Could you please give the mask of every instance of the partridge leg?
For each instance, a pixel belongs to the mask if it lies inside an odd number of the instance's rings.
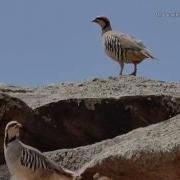
[[[123,71],[124,67],[124,63],[123,62],[119,62],[120,66],[120,71],[119,75],[122,76]]]
[[[130,75],[136,76],[137,70],[137,64],[135,63],[133,63],[134,67],[134,70]]]

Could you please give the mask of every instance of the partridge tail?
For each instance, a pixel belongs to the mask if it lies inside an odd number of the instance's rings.
[[[140,52],[148,58],[154,59],[158,59],[154,57],[151,52],[146,49],[144,49]]]

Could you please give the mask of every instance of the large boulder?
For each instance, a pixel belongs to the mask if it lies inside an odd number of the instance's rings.
[[[179,179],[178,167],[180,166],[179,161],[179,127],[180,117],[176,115],[180,114],[180,83],[170,83],[159,81],[155,81],[143,78],[127,77],[119,78],[110,78],[106,80],[96,79],[88,81],[73,83],[52,85],[34,88],[24,88],[0,84],[0,116],[0,164],[4,162],[3,151],[4,128],[7,123],[12,120],[16,120],[24,124],[26,131],[21,132],[21,140],[26,143],[35,147],[43,151],[53,151],[45,154],[50,158],[65,167],[74,170],[82,172],[82,179],[89,180],[94,176],[96,180],[110,179],[121,180],[138,179],[161,179],[169,180],[172,179]],[[6,168],[3,164],[0,168],[0,179],[8,178],[8,173]]]
[[[152,180],[156,179],[161,180],[180,180],[180,175],[179,171],[180,163],[180,115],[163,122],[143,128],[139,128],[130,132],[126,134],[91,145],[80,147],[73,149],[66,149],[49,152],[44,154],[49,158],[61,165],[67,168],[72,170],[81,172],[82,180],[92,180],[94,176],[107,177],[114,180],[140,180],[138,179],[147,180]],[[5,180],[9,177],[6,166],[0,166],[0,179]]]
[[[0,107],[1,111],[0,122],[0,146],[2,147],[0,153],[0,163],[4,162],[3,159],[3,142],[5,125],[12,120],[16,120],[22,123],[27,129],[21,133],[21,140],[26,143],[35,147],[42,151],[50,151],[65,148],[71,148],[91,144],[126,133],[136,128],[147,126],[151,124],[163,121],[179,113],[180,111],[180,102],[179,98],[167,96],[136,96],[122,97],[118,99],[109,98],[105,99],[100,98],[98,99],[93,98],[89,99],[79,99],[63,100],[45,105],[33,110],[20,100],[16,98],[3,94],[0,95]]]
[[[179,170],[180,164],[180,115],[163,122],[143,128],[139,128],[128,133],[96,144],[78,148],[71,150],[62,150],[46,153],[47,156],[62,165],[73,170],[79,170],[82,174],[82,179],[86,180],[90,180],[97,173],[103,176],[111,178],[115,180],[140,180],[138,179],[147,180],[152,180],[156,179],[161,180],[180,180],[180,174]]]

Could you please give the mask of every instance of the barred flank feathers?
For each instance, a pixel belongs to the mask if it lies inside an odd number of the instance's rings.
[[[111,55],[115,54],[115,57],[117,61],[122,61],[126,63],[128,63],[131,61],[127,58],[127,54],[129,50],[132,50],[129,48],[124,48],[122,47],[118,38],[119,37],[113,37],[115,36],[108,35],[105,39],[104,46],[105,44],[105,50]]]
[[[34,171],[36,171],[36,170],[41,168],[42,169],[47,169],[47,163],[45,159],[41,159],[41,157],[33,151],[29,149],[23,148],[21,154],[21,159],[20,161],[22,166],[24,166]]]
[[[123,42],[120,41],[123,41],[122,37],[125,38],[124,35],[118,35],[117,33],[115,34],[110,31],[111,32],[107,32],[105,35],[104,41],[105,49],[108,55],[112,58],[117,61],[121,61],[125,63],[133,63],[133,62],[135,58],[135,62],[142,61],[143,58],[150,58],[155,59],[155,57],[143,46],[135,41],[133,45],[133,40],[132,42],[127,40]],[[133,51],[134,53],[134,58],[132,55]],[[129,58],[129,54],[130,56],[132,58]],[[127,44],[124,43],[127,41]],[[140,45],[142,46],[140,47],[139,45]]]

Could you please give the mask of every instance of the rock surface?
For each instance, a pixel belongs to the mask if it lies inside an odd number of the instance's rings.
[[[0,85],[0,92],[6,93],[15,97],[19,98],[25,102],[29,107],[36,108],[49,103],[67,99],[98,98],[117,98],[125,96],[148,95],[161,95],[180,96],[180,83],[160,81],[151,80],[146,78],[140,77],[126,76],[121,78],[111,77],[108,79],[96,79],[71,83],[52,84],[47,86],[42,86],[34,88],[23,88],[4,84]]]
[[[138,179],[147,180],[152,180],[156,179],[161,180],[176,180],[180,179],[179,167],[180,165],[180,145],[179,141],[180,137],[180,115],[179,115],[171,119],[145,128],[140,128],[121,136],[108,140],[89,146],[79,148],[72,150],[61,150],[48,153],[46,155],[51,158],[57,162],[61,162],[62,165],[75,170],[80,168],[82,172],[82,179],[91,179],[94,174],[98,173],[102,175],[113,179],[122,180],[140,180]],[[68,165],[68,161],[72,162],[73,166]]]
[[[146,180],[163,179],[167,180],[180,179],[179,167],[180,143],[179,139],[180,125],[180,92],[180,83],[170,83],[150,80],[144,78],[124,77],[120,79],[116,78],[110,78],[106,80],[96,79],[90,81],[46,86],[35,88],[24,88],[0,84],[0,125],[0,147],[2,147],[4,131],[4,128],[7,122],[15,119],[23,123],[26,127],[27,131],[21,133],[21,139],[26,143],[38,148],[42,151],[48,151],[58,149],[62,149],[55,151],[45,154],[58,163],[72,170],[77,170],[82,171],[82,179],[90,180],[94,178],[98,180],[113,179],[121,180],[139,179]],[[2,165],[0,168],[0,180],[8,177],[6,167]],[[0,148],[0,163],[3,163],[3,148]],[[73,149],[63,149],[64,148],[75,148]],[[151,125],[155,123],[159,124]]]

